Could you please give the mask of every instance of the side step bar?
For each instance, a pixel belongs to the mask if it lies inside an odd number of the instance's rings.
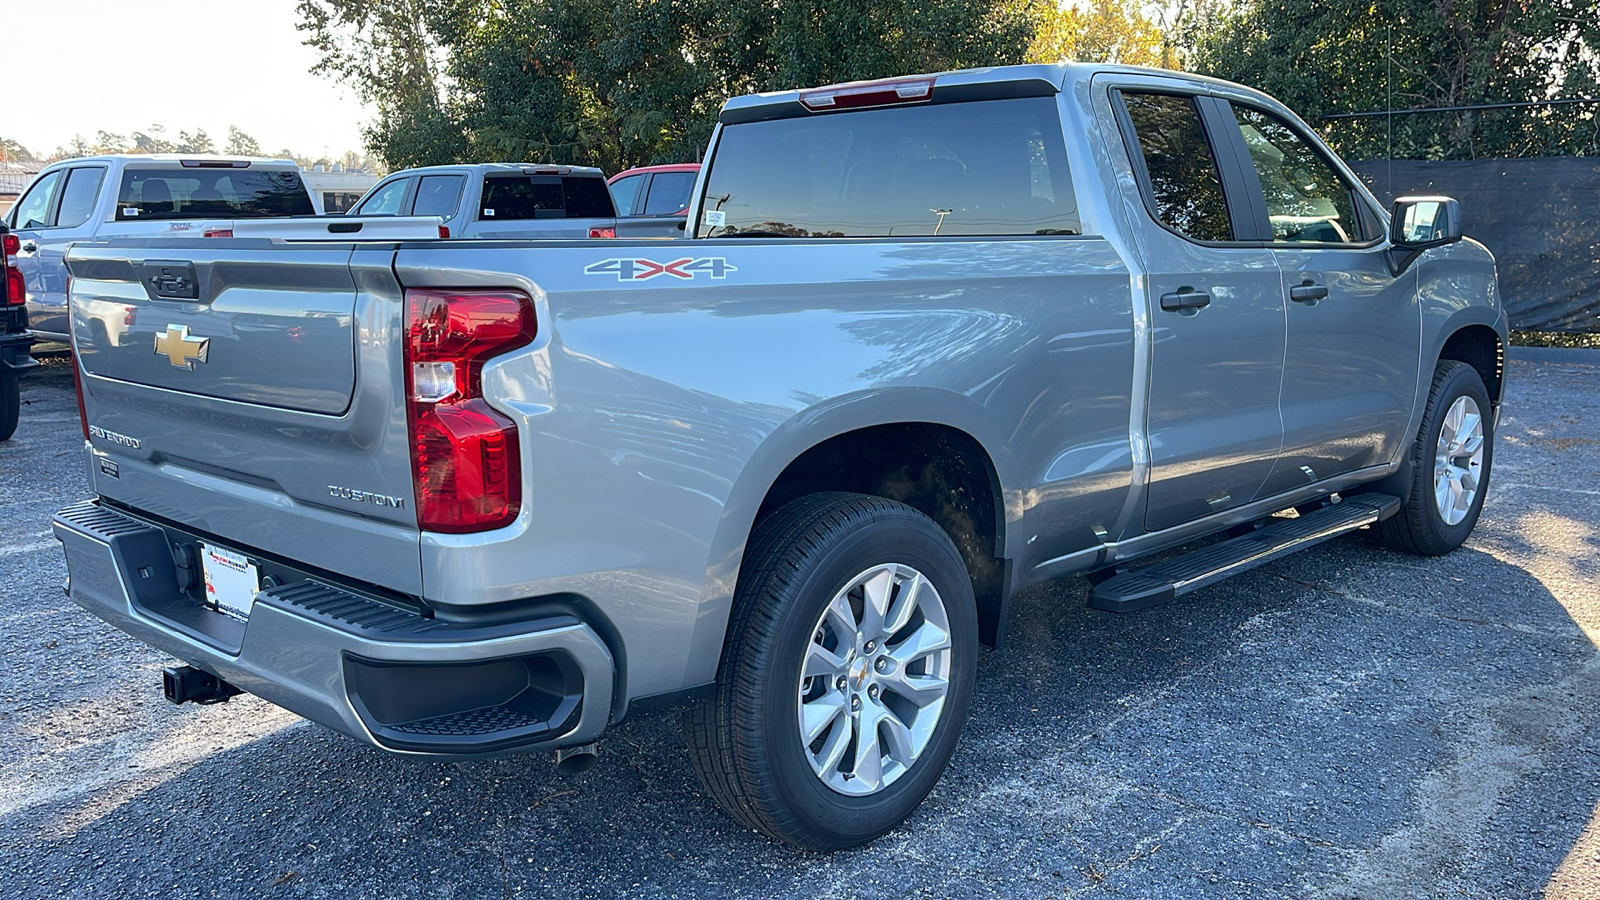
[[[1401,505],[1400,498],[1387,494],[1363,493],[1295,518],[1277,520],[1261,529],[1140,570],[1125,572],[1102,570],[1105,576],[1090,589],[1089,607],[1114,612],[1132,612],[1152,607],[1289,554],[1395,515]]]

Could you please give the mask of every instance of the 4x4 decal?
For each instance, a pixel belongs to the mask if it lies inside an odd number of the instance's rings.
[[[651,279],[659,275],[666,275],[689,281],[704,271],[713,279],[723,279],[728,273],[738,271],[722,257],[706,257],[702,258],[685,258],[663,262],[640,258],[610,258],[588,265],[583,272],[588,275],[615,275],[618,281],[639,281]]]

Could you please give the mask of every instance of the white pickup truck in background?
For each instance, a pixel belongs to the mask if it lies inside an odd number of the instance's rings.
[[[43,339],[66,341],[70,330],[67,314],[65,251],[73,243],[119,237],[186,237],[229,233],[231,220],[316,215],[312,200],[294,160],[194,155],[159,154],[102,156],[64,160],[44,169],[4,219],[20,243],[15,263],[25,282],[29,327]]]

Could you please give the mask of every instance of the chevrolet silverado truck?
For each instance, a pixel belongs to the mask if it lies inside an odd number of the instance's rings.
[[[225,234],[233,219],[315,215],[312,199],[293,160],[204,155],[155,154],[151,155],[112,155],[64,160],[44,168],[4,218],[19,240],[16,263],[24,282],[31,327],[43,339],[68,341],[66,248],[77,242],[118,237]]]
[[[68,255],[89,472],[96,495],[57,514],[74,602],[182,662],[165,673],[169,700],[218,700],[242,689],[390,753],[448,759],[551,748],[568,771],[593,759],[594,741],[639,703],[682,702],[691,760],[708,793],[742,822],[801,848],[832,849],[868,842],[906,818],[946,769],[968,713],[980,646],[999,642],[1010,595],[1032,584],[1086,572],[1092,608],[1137,611],[1339,534],[1362,530],[1403,553],[1446,554],[1471,533],[1487,492],[1507,333],[1491,254],[1463,236],[1454,200],[1402,197],[1389,215],[1311,129],[1278,102],[1242,86],[1170,72],[1087,64],[983,69],[734,98],[722,108],[680,241],[408,241],[124,240],[76,246]]]

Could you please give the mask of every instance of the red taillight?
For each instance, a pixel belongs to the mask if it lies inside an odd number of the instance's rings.
[[[897,104],[924,102],[931,99],[934,78],[916,78],[849,83],[800,92],[800,102],[808,109],[814,111],[861,108]]]
[[[450,231],[448,226],[441,224],[439,227],[439,237],[442,239],[446,239],[450,238]]]
[[[22,306],[26,301],[26,290],[24,277],[17,267],[16,257],[21,248],[19,236],[8,232],[0,236],[0,262],[3,262],[4,293],[3,302],[5,306]]]
[[[224,229],[220,228],[208,228],[203,232],[202,236],[206,238],[229,238],[233,237],[233,232],[231,228]]]
[[[616,238],[615,227],[590,227],[589,232],[589,238]]]
[[[531,299],[516,291],[407,290],[406,387],[418,521],[423,530],[453,534],[501,528],[514,520],[520,509],[520,449],[515,424],[482,399],[481,372],[488,359],[532,342],[536,331]]]

